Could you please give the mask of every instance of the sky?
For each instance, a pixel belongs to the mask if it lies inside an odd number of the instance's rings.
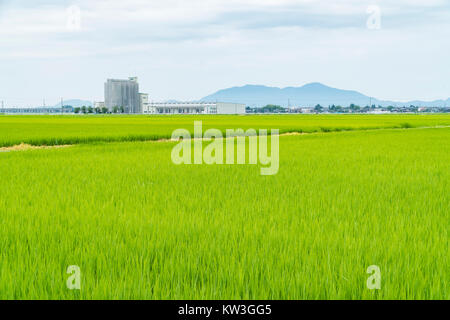
[[[104,83],[107,78],[127,79],[130,75],[139,77],[140,91],[150,93],[150,100],[196,100],[225,88],[253,84],[281,87],[299,86],[312,82],[320,82],[333,87],[357,91],[379,99],[401,101],[447,99],[450,95],[450,0],[146,0],[32,0],[0,0],[0,99],[7,107],[42,106],[44,98],[47,105],[54,105],[63,99],[83,99],[93,101],[103,101]]]

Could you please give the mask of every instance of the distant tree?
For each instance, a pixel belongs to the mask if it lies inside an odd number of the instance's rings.
[[[118,106],[114,106],[112,111],[114,112],[112,113],[118,113],[119,111],[119,107]]]
[[[285,109],[278,105],[268,104],[259,110],[260,112],[267,113],[282,113],[286,111]]]
[[[101,108],[101,113],[105,114],[108,113],[108,108],[104,107]]]
[[[74,107],[74,113],[76,114],[80,113],[81,109],[80,107],[76,107],[75,109]]]
[[[319,104],[318,104],[314,107],[314,111],[317,113],[319,113],[323,112],[324,108]]]
[[[82,106],[81,108],[81,112],[84,114],[86,114],[87,110],[86,106]]]
[[[361,107],[352,103],[349,107],[352,112],[356,112],[360,111],[361,108],[359,108]]]
[[[392,106],[388,106],[387,109],[390,113],[391,112],[394,110],[394,107]]]
[[[89,114],[90,113],[93,113],[94,111],[94,110],[90,105],[87,110]]]
[[[120,113],[123,113],[121,114],[125,113],[125,108],[122,106],[120,106]]]
[[[413,112],[417,113],[419,108],[416,106],[412,105],[411,104],[409,108],[411,112]]]
[[[101,108],[99,107],[95,107],[94,110],[96,114],[100,114],[101,112]]]

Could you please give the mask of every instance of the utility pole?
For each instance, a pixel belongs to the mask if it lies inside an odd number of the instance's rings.
[[[63,114],[63,98],[61,98],[61,114]]]

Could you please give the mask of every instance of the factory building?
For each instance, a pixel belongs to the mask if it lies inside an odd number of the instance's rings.
[[[139,85],[136,77],[132,77],[127,80],[110,79],[109,78],[105,84],[105,105],[109,111],[113,111],[113,108],[116,107],[123,108],[125,113],[141,113],[141,101],[139,91]]]
[[[179,102],[173,103],[156,103],[152,102],[143,105],[143,113],[146,114],[246,114],[246,108],[245,104],[230,103],[216,102],[208,103],[210,102],[187,102],[183,103]]]
[[[140,109],[143,114],[144,107],[148,104],[149,98],[149,94],[145,93],[139,93],[140,99]]]
[[[217,102],[184,102],[186,103],[176,102],[172,103],[166,102],[149,102],[149,95],[146,93],[140,93],[138,81],[137,77],[131,77],[127,80],[108,79],[105,85],[105,105],[110,112],[114,112],[114,108],[118,108],[126,113],[161,114],[246,114],[246,108],[245,104]]]
[[[104,102],[100,102],[96,101],[94,103],[94,108],[98,108],[101,109],[105,107],[106,107]]]

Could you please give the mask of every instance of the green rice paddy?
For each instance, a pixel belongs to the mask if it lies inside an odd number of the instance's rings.
[[[118,116],[104,117],[0,116],[0,147],[26,143],[37,145],[77,144],[67,148],[9,152],[0,152],[0,299],[449,299],[449,265],[450,115],[444,115],[285,115],[275,116],[184,116],[175,117]],[[192,130],[194,120],[202,120],[204,128],[229,129],[233,128],[278,129],[282,132],[316,132],[312,134],[280,137],[280,169],[276,176],[260,176],[260,165],[174,165],[170,159],[175,142],[151,141],[170,137],[173,129],[184,128]],[[68,290],[66,268],[78,264],[82,273],[81,290]],[[381,268],[381,290],[368,290],[366,268],[375,264]]]
[[[415,115],[407,114],[405,115],[268,115],[224,116],[217,115],[191,116],[182,115],[178,116],[39,116],[0,116],[0,147],[24,143],[35,145],[75,144],[77,143],[141,141],[170,138],[173,131],[179,128],[185,128],[192,131],[194,120],[203,122],[204,131],[210,128],[224,130],[234,128],[279,129],[280,133],[293,132],[325,132],[389,128],[408,128],[436,126],[450,126],[450,115]]]

